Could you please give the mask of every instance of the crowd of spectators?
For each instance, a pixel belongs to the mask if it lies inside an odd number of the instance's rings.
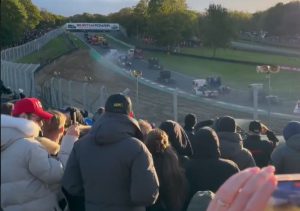
[[[284,143],[280,143],[275,134],[260,121],[251,121],[246,137],[238,132],[235,119],[230,116],[223,116],[213,120],[198,121],[196,114],[186,114],[184,125],[172,120],[163,120],[158,127],[147,120],[136,120],[130,98],[122,94],[113,94],[107,100],[104,107],[100,107],[91,119],[87,112],[74,107],[45,111],[39,99],[26,97],[13,103],[2,103],[1,108],[1,210],[37,210],[41,211],[58,210],[82,210],[92,211],[96,210],[115,211],[188,211],[192,210],[225,211],[229,210],[233,211],[248,210],[263,211],[277,185],[275,173],[286,174],[300,173],[300,122],[290,121],[283,129]]]

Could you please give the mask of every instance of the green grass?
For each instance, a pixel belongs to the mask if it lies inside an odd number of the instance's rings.
[[[77,48],[87,48],[87,47],[82,41],[77,38],[72,34],[63,34],[50,41],[38,51],[37,51],[18,60],[17,61],[17,62],[22,63],[34,63],[32,64],[38,63],[42,63],[45,61],[47,61],[55,58],[66,53],[71,50],[75,46],[72,46],[65,36],[69,36],[69,38],[74,41],[73,42]]]
[[[68,33],[69,38],[71,39],[77,48],[84,49],[88,49],[88,46],[74,35],[72,33]]]
[[[254,65],[234,64],[236,63],[221,62],[210,60],[192,58],[169,55],[165,53],[147,52],[146,55],[150,57],[150,56],[154,56],[159,58],[164,66],[169,69],[198,78],[205,78],[209,76],[221,76],[223,80],[223,83],[228,85],[236,89],[244,90],[248,89],[248,85],[252,83],[263,83],[265,88],[269,87],[268,86],[268,81],[265,74],[260,74],[256,72],[256,68]],[[288,99],[292,99],[299,98],[300,92],[300,72],[290,72],[282,71],[276,74],[272,74],[271,78],[272,88],[273,93],[277,95],[286,97]]]
[[[56,38],[52,40],[49,42],[38,51],[34,52],[33,53],[22,58],[17,61],[17,62],[24,63],[39,63],[42,61],[52,59],[58,56],[63,54],[71,49],[71,47],[65,39],[63,35],[61,35]]]
[[[265,64],[284,65],[288,65],[293,66],[300,67],[300,57],[283,56],[279,55],[274,55],[263,53],[246,51],[229,49],[217,49],[216,56],[217,57],[227,59],[237,60],[242,61],[247,61]],[[212,49],[206,48],[182,48],[181,52],[184,53],[202,56],[212,57],[213,53]]]

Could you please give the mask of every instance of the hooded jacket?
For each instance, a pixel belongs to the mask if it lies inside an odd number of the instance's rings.
[[[160,123],[162,124],[158,127],[163,130],[168,134],[169,140],[172,146],[175,150],[177,152],[178,156],[192,156],[193,152],[190,141],[187,134],[186,133],[182,127],[176,122],[171,120],[167,120],[167,121]]]
[[[94,124],[90,132],[76,142],[67,164],[66,170],[63,179],[63,188],[70,194],[74,196],[83,196],[85,200],[85,210],[90,211],[98,210],[113,211],[141,211],[145,210],[145,206],[153,204],[158,197],[159,185],[151,154],[140,140],[142,139],[142,134],[139,128],[137,121],[124,114],[118,114],[107,112]]]
[[[268,165],[270,161],[270,156],[273,150],[276,145],[277,144],[267,140],[262,140],[260,135],[258,134],[252,133],[251,135],[250,133],[244,141],[244,147],[248,149],[252,154],[258,167],[262,168]]]
[[[286,141],[286,143],[278,145],[274,150],[272,154],[271,155],[271,160],[276,169],[276,173],[279,174],[283,174],[300,173],[300,134],[297,134],[290,137]]]
[[[233,132],[218,132],[217,134],[219,138],[220,142],[220,146],[221,156],[222,158],[231,160],[235,162],[238,166],[240,170],[242,170],[246,168],[255,166],[256,165],[254,160],[250,151],[243,147],[243,142],[241,137],[240,134]]]
[[[215,134],[212,129],[208,128],[203,128],[196,133],[192,142],[194,153],[192,159],[188,163],[186,167],[186,175],[190,184],[190,198],[198,191],[204,191],[209,190],[215,193],[219,187],[231,176],[239,171],[238,167],[233,161],[229,160],[221,159],[220,155],[219,142]]]
[[[40,210],[38,211],[60,210],[57,203],[56,189],[54,189],[59,184],[63,174],[63,166],[61,162],[49,156],[49,155],[45,148],[37,141],[34,139],[38,136],[40,127],[32,121],[20,118],[16,118],[5,115],[1,115],[1,206],[4,211],[25,211]]]

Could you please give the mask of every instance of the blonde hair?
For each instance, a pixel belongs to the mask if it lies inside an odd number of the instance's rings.
[[[160,153],[165,151],[170,145],[167,133],[160,129],[152,129],[148,134],[146,140],[146,145],[151,153]]]
[[[49,120],[44,122],[43,128],[43,132],[46,133],[56,132],[65,126],[66,120],[66,116],[62,113],[58,111],[54,110],[50,110],[49,113],[53,114],[53,117]]]

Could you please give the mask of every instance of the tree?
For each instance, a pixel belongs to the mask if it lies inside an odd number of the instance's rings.
[[[40,12],[38,8],[34,5],[32,4],[31,0],[21,0],[20,2],[24,7],[26,11],[28,17],[27,18],[26,24],[29,29],[33,29],[38,25],[40,20],[41,20]]]
[[[19,2],[18,0],[6,0],[1,2],[1,47],[6,46],[18,41],[21,37],[26,27],[26,22],[28,17],[25,9],[24,5]]]
[[[167,15],[163,14],[157,15],[151,18],[149,28],[149,32],[152,37],[160,44],[165,46],[168,45],[173,46],[178,44],[183,40],[191,38],[197,30],[197,16],[195,13],[188,11],[178,11]]]
[[[150,0],[149,2],[148,11],[150,15],[151,16],[160,14],[161,15],[167,15],[172,13],[182,11],[180,12],[187,10],[187,7],[186,0]]]
[[[217,48],[223,48],[227,47],[230,43],[231,39],[234,37],[234,33],[231,20],[227,11],[227,9],[221,7],[221,5],[217,5],[211,4],[208,9],[206,13],[206,15],[203,21],[202,30],[202,35],[203,41],[205,46],[211,47],[213,50],[213,56],[215,56]]]

